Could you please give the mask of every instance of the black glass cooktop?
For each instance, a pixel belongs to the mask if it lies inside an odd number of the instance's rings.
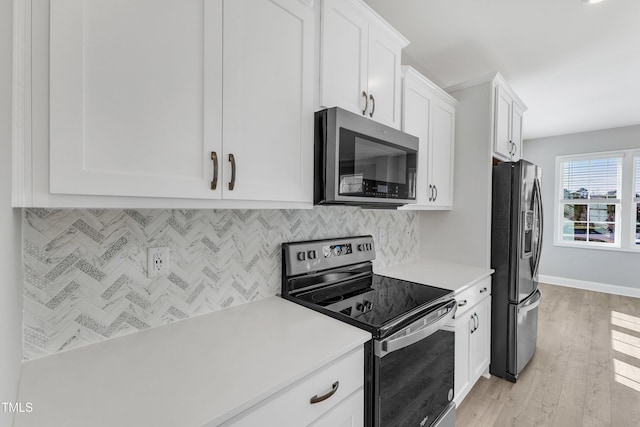
[[[453,291],[419,284],[379,275],[372,274],[365,277],[352,280],[297,294],[294,299],[300,300],[312,308],[319,308],[335,317],[371,331],[376,335],[387,335],[402,318],[400,327],[434,309],[453,296]]]

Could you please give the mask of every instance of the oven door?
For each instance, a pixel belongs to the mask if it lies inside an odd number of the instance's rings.
[[[452,405],[454,381],[454,330],[444,325],[455,315],[456,304],[453,300],[445,306],[444,314],[442,308],[437,311],[435,318],[422,319],[390,337],[373,343],[373,370],[371,378],[372,395],[371,422],[367,424],[375,427],[392,426],[435,426],[438,418],[454,409]]]

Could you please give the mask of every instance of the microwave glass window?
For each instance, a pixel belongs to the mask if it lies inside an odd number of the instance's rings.
[[[389,198],[399,198],[403,199],[415,197],[415,188],[409,188],[415,185],[415,174],[416,152],[410,149],[367,137],[341,128],[339,152],[339,194],[353,196]]]

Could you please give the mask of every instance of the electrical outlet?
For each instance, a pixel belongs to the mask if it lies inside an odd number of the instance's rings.
[[[148,248],[148,265],[147,276],[150,278],[168,275],[169,267],[169,247],[154,247],[152,248]]]

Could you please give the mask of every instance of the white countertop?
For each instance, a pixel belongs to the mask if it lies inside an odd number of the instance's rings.
[[[272,297],[110,340],[23,363],[18,402],[32,402],[33,412],[16,414],[14,427],[154,426],[188,427],[225,421],[260,401],[360,345],[372,337],[369,333],[278,297]]]
[[[474,266],[446,262],[423,258],[418,260],[400,264],[386,268],[378,269],[374,268],[374,272],[377,274],[414,282],[426,285],[452,290],[459,293],[475,283],[491,275],[495,271],[492,269],[482,268]]]

